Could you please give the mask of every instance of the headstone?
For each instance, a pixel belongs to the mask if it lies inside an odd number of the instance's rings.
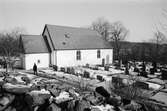
[[[86,71],[84,71],[84,77],[86,78],[90,78],[90,73]]]
[[[109,71],[109,66],[105,66],[104,69],[105,71]]]
[[[63,67],[61,67],[60,70],[61,72],[65,72],[65,68]]]
[[[98,75],[97,74],[97,79],[102,82],[103,80],[104,82],[104,78],[102,76]]]
[[[102,65],[104,68],[105,63],[105,59],[102,59]]]
[[[167,80],[167,69],[163,68],[165,69],[162,69],[162,78],[163,80]]]
[[[69,67],[67,67],[67,73],[71,74],[71,68]]]
[[[58,66],[54,65],[53,66],[54,71],[57,71],[58,70]]]

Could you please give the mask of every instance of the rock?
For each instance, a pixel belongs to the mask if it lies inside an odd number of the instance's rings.
[[[52,103],[47,109],[46,111],[61,111],[61,108],[56,105],[57,104]]]
[[[4,81],[9,83],[16,84],[18,82],[17,79],[13,78],[8,76],[8,77],[5,78]]]
[[[137,110],[141,108],[142,106],[139,104],[133,101],[131,101],[131,104],[126,105],[125,104],[124,109],[129,110]]]
[[[52,96],[56,97],[59,96],[59,95],[61,91],[57,86],[53,85],[50,87],[47,86],[47,88],[50,92],[52,95]]]
[[[71,97],[70,97],[69,93],[65,91],[63,91],[59,94],[60,95],[55,98],[55,101],[57,104],[67,101],[74,99]]]
[[[17,110],[15,111],[32,111],[34,110],[30,110],[30,109],[25,100],[25,94],[16,94],[15,97],[14,101],[9,105]]]
[[[33,90],[38,90],[45,89],[45,84],[32,84],[32,86],[31,86]]]
[[[103,98],[102,97],[98,97],[90,96],[86,98],[89,102],[90,101],[91,104],[96,105],[103,102]]]
[[[33,108],[34,104],[33,97],[31,95],[27,94],[25,96],[25,102],[27,103],[27,107],[28,107],[30,111],[33,111],[34,106]]]
[[[36,106],[34,109],[34,111],[38,111],[39,110],[39,106]]]
[[[3,77],[8,76],[10,75],[6,72],[0,72],[0,77]]]
[[[85,100],[80,100],[76,102],[76,111],[84,111],[90,109],[91,106],[89,102]]]
[[[77,94],[73,88],[70,88],[68,92],[69,92],[70,96],[71,94],[73,98],[77,98],[79,96],[78,92]]]
[[[131,103],[131,100],[125,99],[123,97],[122,101],[123,105],[127,105]]]
[[[100,108],[96,107],[94,107],[90,110],[93,111],[101,111]]]
[[[102,105],[98,106],[99,105],[93,106],[92,105],[92,110],[90,111],[115,111],[113,109],[114,107],[108,104],[104,105],[106,106]]]
[[[41,104],[41,105],[34,107],[38,109],[35,110],[34,108],[34,111],[46,111],[49,106],[50,106],[50,102],[49,99],[45,99],[45,100],[44,104]]]
[[[59,95],[60,94],[60,90],[56,89],[51,89],[49,90],[51,94],[55,97]]]
[[[30,104],[33,104],[33,106],[41,105],[45,103],[45,100],[50,98],[50,96],[51,96],[49,91],[43,89],[39,91],[38,90],[34,90],[28,93],[27,94],[27,99],[30,100]],[[29,96],[31,97],[28,97]]]
[[[8,108],[3,111],[16,111],[16,109],[10,106]]]
[[[67,109],[69,111],[74,111],[75,105],[75,101],[77,100],[72,100],[68,102]]]
[[[8,92],[19,94],[25,93],[30,91],[31,89],[31,87],[26,85],[16,84],[6,83],[1,87],[4,89]]]
[[[10,102],[9,98],[4,96],[5,97],[0,98],[0,105],[4,106],[8,104]]]
[[[4,78],[5,77],[0,77],[0,86],[3,86],[4,82],[5,84]]]
[[[8,105],[12,103],[15,97],[14,95],[8,94],[4,94],[4,96],[0,98],[0,111],[1,111],[7,107],[8,107]]]
[[[118,95],[117,97],[114,97],[106,98],[106,103],[114,106],[119,106],[121,103],[121,99]]]
[[[4,75],[1,71],[0,73],[0,77],[4,77]]]

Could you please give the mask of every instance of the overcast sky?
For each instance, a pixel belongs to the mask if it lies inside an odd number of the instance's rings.
[[[107,19],[111,22],[120,21],[131,31],[127,40],[137,42],[146,41],[153,36],[153,32],[155,31],[155,24],[159,25],[164,19],[162,15],[163,9],[167,8],[167,0],[0,0],[0,30],[10,30],[15,27],[21,27],[25,28],[28,34],[41,34],[43,30],[45,24],[49,24],[69,26],[80,27],[86,27],[91,24],[91,22],[95,20],[99,17],[103,17]]]

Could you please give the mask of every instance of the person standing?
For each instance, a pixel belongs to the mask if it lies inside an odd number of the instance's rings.
[[[33,69],[34,73],[34,75],[37,75],[37,65],[34,63]]]

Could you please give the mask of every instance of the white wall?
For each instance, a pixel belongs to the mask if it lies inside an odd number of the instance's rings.
[[[28,69],[32,69],[34,64],[35,63],[36,63],[38,68],[42,68],[49,67],[49,53],[40,53],[36,54],[25,54],[25,64],[24,62],[25,66],[24,68],[27,70]],[[40,62],[41,63],[38,63],[38,59]]]
[[[25,68],[25,54],[21,54],[20,57],[21,63],[21,67],[24,68]]]
[[[56,51],[57,59],[57,66],[61,67],[74,66],[80,65],[84,65],[88,63],[89,64],[100,64],[102,63],[102,59],[104,58],[106,62],[106,57],[108,54],[110,59],[109,60],[110,65],[113,61],[113,49],[100,49],[101,53],[101,58],[97,58],[97,49],[89,49],[87,50],[80,50],[81,52],[81,60],[76,60],[76,51],[78,50],[60,50]]]
[[[51,54],[50,58],[51,56],[51,64],[54,65],[55,65],[55,60],[56,62],[55,58],[56,60],[55,51],[52,51]]]

